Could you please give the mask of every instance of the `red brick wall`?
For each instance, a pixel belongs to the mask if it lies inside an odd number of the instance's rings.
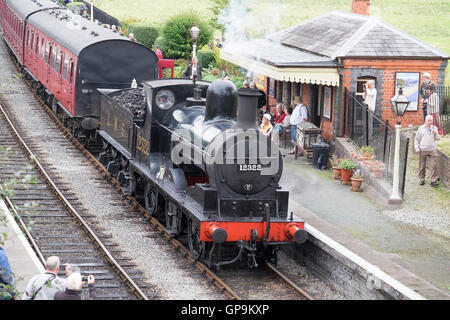
[[[352,12],[357,14],[368,15],[370,14],[370,0],[353,0],[352,3]]]
[[[392,127],[395,123],[395,115],[392,109],[391,99],[395,94],[395,76],[396,72],[420,72],[420,82],[422,82],[422,74],[426,72],[430,73],[433,82],[437,85],[438,79],[439,69],[443,60],[424,60],[370,59],[344,59],[343,83],[346,88],[350,89],[351,85],[351,81],[356,81],[356,79],[351,79],[351,73],[350,69],[362,69],[366,68],[373,69],[383,69],[383,79],[377,79],[378,83],[383,83],[383,92],[382,96],[377,96],[377,100],[382,98],[382,116],[383,120],[388,120]],[[401,120],[402,127],[406,127],[410,124],[415,125],[423,124],[423,115],[421,99],[419,95],[418,107],[418,111],[406,111]]]

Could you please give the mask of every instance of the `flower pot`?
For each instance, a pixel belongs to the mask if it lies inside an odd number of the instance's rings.
[[[369,160],[373,160],[374,158],[373,154],[372,156],[360,156],[358,159],[358,161],[363,162]]]
[[[369,166],[371,164],[378,164],[379,162],[379,160],[369,159],[363,161],[365,166]]]
[[[353,174],[353,170],[347,170],[341,169],[341,183],[344,184],[350,184],[350,180]]]
[[[352,187],[351,190],[355,192],[359,192],[360,191],[360,187],[363,181],[363,179],[359,179],[351,178]]]
[[[331,168],[333,169],[333,178],[336,179],[340,179],[341,177],[341,168],[335,167]]]
[[[383,175],[384,171],[384,167],[377,167],[370,171],[373,173],[373,174],[375,178],[381,178]]]

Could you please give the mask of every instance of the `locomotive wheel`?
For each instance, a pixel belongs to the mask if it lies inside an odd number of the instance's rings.
[[[198,260],[202,258],[204,254],[205,250],[205,242],[200,241],[200,225],[198,221],[193,221],[192,219],[188,219],[188,243],[190,251],[194,259]]]
[[[158,205],[158,197],[155,190],[152,189],[150,183],[146,182],[144,187],[144,191],[145,207],[148,212],[151,216],[155,216],[157,211]]]

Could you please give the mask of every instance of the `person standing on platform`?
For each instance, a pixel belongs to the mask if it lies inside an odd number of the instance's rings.
[[[294,98],[294,102],[295,106],[294,109],[290,118],[291,130],[291,136],[292,140],[295,144],[296,141],[297,131],[297,125],[304,122],[308,121],[308,114],[307,107],[303,104],[303,100],[301,97],[297,96]],[[290,154],[294,154],[295,152],[295,145],[293,149],[290,153]]]
[[[418,176],[420,181],[419,184],[423,185],[425,184],[426,166],[427,160],[430,170],[430,174],[431,186],[437,186],[439,178],[436,173],[437,147],[437,142],[440,138],[437,127],[432,125],[433,121],[433,117],[431,115],[427,115],[425,122],[418,130],[415,137],[415,150],[419,155],[419,169]]]
[[[12,300],[17,298],[17,291],[15,287],[14,279],[7,255],[3,248],[0,245],[0,300]]]
[[[374,119],[373,115],[375,112],[376,101],[377,93],[374,80],[368,80],[364,86],[364,103],[368,106],[368,110],[371,111],[367,113],[368,119],[368,126],[369,140],[372,140],[373,132],[373,123]]]
[[[431,75],[429,73],[425,72],[422,76],[423,80],[419,91],[422,99],[423,112],[424,118],[425,119],[428,114],[427,108],[428,100],[427,100],[429,96],[428,88],[432,88],[430,89],[434,92],[438,91],[436,86],[431,79]]]
[[[438,93],[434,90],[432,85],[428,85],[427,88],[427,93],[428,97],[426,101],[427,101],[427,111],[429,116],[430,114],[433,118],[433,125],[435,125],[438,129],[438,133],[442,136],[446,135],[445,134],[441,121],[440,116],[440,103]]]
[[[64,291],[66,286],[66,279],[58,277],[58,273],[60,269],[60,259],[56,256],[52,256],[47,259],[46,264],[46,273],[37,275],[30,279],[28,284],[22,297],[23,300],[53,300],[56,292],[60,291]],[[65,265],[66,276],[70,275],[71,271],[70,264]]]
[[[261,96],[258,97],[258,104],[257,106],[258,110],[262,110],[260,109],[267,104],[267,101],[265,92],[256,87],[256,85],[254,81],[251,81],[250,84],[250,88],[258,90],[261,95]]]

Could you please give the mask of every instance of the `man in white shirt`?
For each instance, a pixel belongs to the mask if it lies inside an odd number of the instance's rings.
[[[307,107],[303,104],[303,100],[301,97],[297,96],[294,99],[295,106],[292,114],[290,118],[291,130],[291,135],[292,141],[296,142],[296,137],[297,125],[303,122],[309,121],[308,120],[308,116]],[[294,149],[289,153],[294,155],[295,151],[295,146]]]
[[[364,87],[365,92],[364,93],[364,103],[366,103],[368,107],[368,108],[371,113],[368,113],[368,125],[369,139],[370,141],[373,135],[373,123],[374,119],[372,114],[370,114],[375,112],[376,99],[377,95],[377,90],[375,89],[375,85],[374,80],[370,80],[368,81],[367,81]]]
[[[436,186],[439,184],[437,182],[439,178],[436,173],[437,147],[437,142],[440,138],[437,127],[432,125],[433,121],[433,117],[431,115],[427,115],[425,119],[425,123],[418,130],[415,137],[415,150],[419,155],[419,170],[418,174],[420,182],[418,183],[423,186],[425,182],[425,175],[426,165],[427,159],[430,170],[430,174],[431,186]]]

